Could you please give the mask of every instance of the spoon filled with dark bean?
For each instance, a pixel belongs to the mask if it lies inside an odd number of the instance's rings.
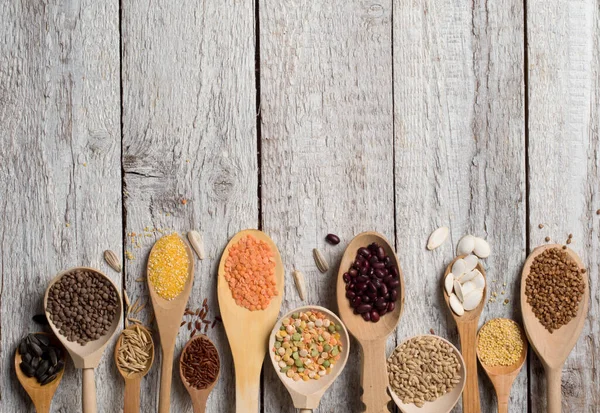
[[[361,346],[363,356],[361,382],[363,389],[362,401],[366,406],[366,413],[385,412],[390,398],[386,391],[388,384],[385,348],[387,338],[396,328],[402,312],[404,301],[404,291],[403,278],[398,259],[393,249],[384,236],[375,232],[366,232],[358,235],[350,242],[342,258],[339,269],[337,284],[337,300],[340,316],[349,331],[357,340]]]
[[[117,288],[110,279],[98,270],[85,267],[77,267],[60,273],[51,281],[44,298],[44,306],[51,328],[70,355],[76,368],[82,369],[83,386],[82,395],[83,413],[96,413],[96,399],[94,375],[94,369],[99,363],[106,346],[117,331],[122,319],[122,302]]]
[[[50,412],[51,401],[63,376],[66,359],[66,353],[56,336],[45,333],[34,333],[28,335],[21,340],[15,353],[15,369],[18,380],[30,397],[38,413]]]

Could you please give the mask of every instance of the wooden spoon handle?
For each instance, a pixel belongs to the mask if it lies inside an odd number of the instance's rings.
[[[388,380],[385,351],[385,340],[378,340],[361,343],[363,352],[361,385],[363,390],[362,400],[366,407],[365,413],[388,413],[387,405],[390,400],[387,392]]]
[[[311,413],[314,411],[311,409],[301,409],[300,408],[299,413]]]
[[[124,403],[124,413],[139,413],[140,409],[140,391],[141,377],[139,377],[130,380],[126,380],[125,386]]]
[[[458,330],[460,336],[461,350],[466,366],[466,381],[464,391],[462,397],[463,413],[481,413],[478,381],[476,348],[477,330],[477,320],[474,320],[466,323],[457,323]]]
[[[508,413],[508,400],[500,402],[502,401],[498,400],[498,413]]]
[[[161,375],[159,397],[159,413],[170,413],[170,401],[172,378],[174,343],[173,341],[172,345],[169,343],[164,343],[162,350],[161,371]]]
[[[262,365],[262,359],[260,364],[257,368],[239,363],[235,365],[236,385],[236,413],[259,413],[260,373]]]
[[[83,413],[97,413],[96,393],[94,373],[94,368],[82,369],[82,383],[83,401]]]
[[[45,400],[33,401],[36,413],[50,413],[50,409],[51,399],[43,399]]]
[[[546,368],[547,384],[547,413],[561,413],[561,401],[562,391],[561,387],[562,375],[562,366],[556,368]]]

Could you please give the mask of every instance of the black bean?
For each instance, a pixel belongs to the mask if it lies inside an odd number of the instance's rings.
[[[335,245],[339,244],[340,240],[340,239],[337,235],[329,233],[326,237],[326,239],[330,244]]]

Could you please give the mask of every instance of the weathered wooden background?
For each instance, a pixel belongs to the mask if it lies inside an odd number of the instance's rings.
[[[21,335],[37,329],[30,316],[41,312],[42,294],[49,280],[61,269],[84,264],[104,269],[135,298],[147,299],[146,287],[134,280],[142,275],[146,255],[161,230],[199,229],[205,234],[208,259],[198,263],[190,307],[208,298],[212,316],[218,314],[215,271],[223,248],[231,235],[244,228],[263,228],[279,245],[288,275],[282,312],[301,304],[289,275],[293,267],[304,271],[309,281],[308,302],[335,308],[334,279],[345,243],[362,230],[378,230],[394,241],[404,271],[407,291],[404,315],[388,350],[405,337],[433,330],[457,343],[456,329],[441,301],[439,278],[459,238],[467,232],[488,238],[494,252],[485,263],[494,291],[505,290],[511,304],[488,303],[481,321],[502,315],[519,319],[519,275],[526,253],[549,236],[561,243],[572,232],[574,248],[588,265],[592,295],[585,330],[565,366],[563,382],[564,412],[600,412],[600,290],[598,286],[600,231],[600,105],[600,6],[597,0],[377,0],[323,1],[305,0],[133,1],[53,0],[0,0],[0,356],[0,412],[34,411],[14,375],[11,356]],[[540,361],[532,354],[513,388],[510,412],[545,412],[545,382]],[[320,412],[359,412],[358,353],[356,344],[348,367],[322,400]],[[209,412],[234,412],[233,369],[225,333],[220,326],[208,333],[218,343],[223,365],[221,379],[209,401]],[[99,412],[116,412],[122,406],[123,384],[108,353],[97,372]],[[262,398],[262,412],[293,412],[291,400],[270,367],[265,365]],[[79,411],[81,375],[70,365],[52,405],[55,412]],[[159,373],[156,365],[142,385],[143,412],[156,411]],[[451,227],[451,241],[432,253],[424,248],[429,233],[442,224]],[[105,248],[127,256],[124,275],[110,271],[101,258]],[[191,412],[191,403],[177,379],[172,400],[173,412]],[[335,266],[325,276],[317,272],[310,253],[318,246]],[[483,413],[496,408],[490,382],[480,378]],[[323,243],[327,232],[337,233],[344,242],[335,248]]]

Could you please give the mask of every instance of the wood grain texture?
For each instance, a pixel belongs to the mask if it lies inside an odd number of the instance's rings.
[[[189,302],[191,308],[201,307],[204,299],[208,299],[210,320],[219,313],[216,293],[218,261],[228,239],[240,230],[258,226],[257,178],[256,99],[254,68],[254,14],[252,2],[228,1],[183,2],[137,0],[123,3],[122,18],[123,57],[123,160],[125,175],[127,234],[136,233],[142,236],[126,236],[126,248],[134,257],[126,262],[127,288],[133,301],[137,297],[147,298],[146,285],[133,281],[143,275],[149,248],[161,234],[151,229],[185,231],[195,229],[203,233],[208,258],[196,262],[196,276]],[[222,325],[207,333],[219,349],[221,357],[221,377],[208,404],[207,411],[235,412],[234,375],[229,347]],[[159,373],[156,365],[142,382],[142,411],[156,411]],[[171,408],[173,412],[190,411],[191,402],[179,378],[174,377]],[[175,354],[176,358],[190,335],[183,327],[178,338]],[[138,315],[147,322],[152,312],[149,305]]]
[[[286,277],[286,292],[282,312],[301,305],[317,304],[336,310],[335,287],[339,261],[347,244],[354,235],[366,230],[378,231],[390,239],[394,239],[392,111],[391,30],[391,3],[366,1],[330,2],[272,0],[260,2],[260,62],[262,133],[262,196],[263,228],[279,246],[287,274],[298,268],[306,275],[307,299],[303,302],[299,299],[292,277]],[[319,412],[358,412],[360,404],[358,343],[352,339],[350,359],[344,371],[321,400]],[[291,400],[271,367],[265,373],[264,412],[294,412]],[[312,255],[312,248],[319,248],[330,264],[329,272],[322,274],[316,269]],[[343,240],[337,247],[327,244],[324,237],[330,232],[336,233]],[[388,354],[394,348],[394,339],[389,339]]]
[[[16,379],[11,363],[16,344],[25,333],[41,330],[30,318],[42,312],[43,294],[49,282],[59,271],[78,265],[89,265],[103,270],[120,286],[122,278],[105,265],[101,254],[106,248],[121,253],[121,230],[119,86],[119,31],[118,2],[68,1],[25,2],[0,1],[0,148],[0,258],[1,285],[0,290],[0,357],[2,365],[0,377],[0,410],[8,412],[30,412],[33,407]],[[81,372],[76,372],[70,361],[53,402],[53,411],[73,411],[81,408]],[[115,406],[119,395],[116,372],[109,357],[104,357],[96,373],[105,379],[97,385],[97,398]]]
[[[484,261],[489,283],[488,291],[498,293],[498,302],[486,304],[479,325],[491,318],[502,316],[520,320],[518,301],[519,274],[525,255],[525,173],[523,43],[523,3],[515,0],[462,2],[417,0],[413,1],[395,0],[394,5],[394,107],[397,246],[405,275],[406,293],[405,316],[397,333],[399,339],[432,331],[458,344],[456,329],[444,304],[441,279],[445,266],[453,259],[458,239],[468,233],[484,237],[491,243],[492,255]],[[527,411],[526,371],[522,371],[512,390],[511,412]],[[425,249],[429,234],[443,224],[451,228],[450,240],[431,253]],[[485,412],[493,412],[496,406],[492,384],[480,373],[481,409]],[[512,304],[503,307],[505,296]]]
[[[597,1],[537,1],[528,1],[529,86],[529,211],[530,250],[543,243],[547,235],[556,243],[565,243],[569,234],[573,233],[573,243],[569,246],[579,254],[588,270],[591,296],[588,318],[578,342],[564,365],[562,381],[562,405],[565,412],[595,412],[600,404],[600,371],[597,367],[597,361],[600,357],[600,327],[597,321],[599,312],[600,292],[598,285],[600,234],[600,217],[594,213],[600,206],[600,144],[598,138],[600,127],[600,95],[598,91],[600,75],[600,12]],[[532,412],[546,411],[546,382],[541,364],[531,350],[532,362],[530,367],[531,383]],[[537,228],[540,223],[546,226],[542,229]]]

